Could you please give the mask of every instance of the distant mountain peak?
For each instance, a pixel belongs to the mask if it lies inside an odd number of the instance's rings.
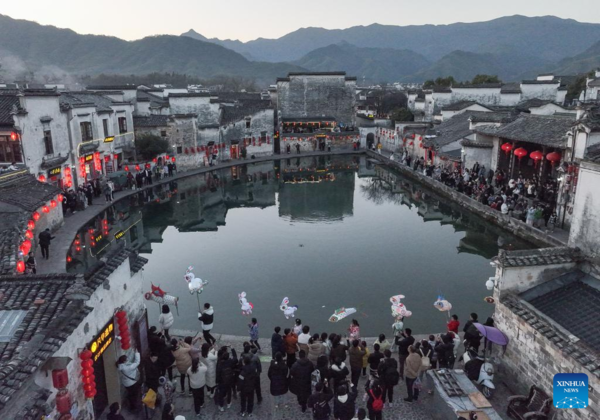
[[[210,40],[199,33],[194,30],[195,29],[191,29],[186,32],[181,34],[181,36],[183,36],[199,40],[204,41],[208,41]]]

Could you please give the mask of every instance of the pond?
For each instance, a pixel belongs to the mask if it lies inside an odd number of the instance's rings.
[[[344,332],[353,316],[360,322],[363,336],[390,335],[392,320],[389,297],[399,294],[405,295],[404,303],[413,314],[404,324],[420,334],[439,332],[445,329],[446,315],[432,306],[439,293],[444,295],[464,324],[470,312],[478,312],[483,319],[493,312],[493,307],[482,299],[489,294],[484,282],[495,273],[489,261],[500,249],[525,249],[533,246],[441,199],[419,184],[363,156],[320,156],[241,165],[175,181],[121,200],[79,232],[70,250],[68,268],[72,272],[82,272],[91,267],[113,247],[124,244],[150,260],[143,271],[144,290],[150,291],[152,283],[179,299],[174,328],[198,330],[198,303],[210,302],[216,309],[214,333],[246,334],[249,318],[241,314],[238,293],[245,292],[261,327],[261,336],[269,337],[274,326],[291,327],[293,320],[286,320],[280,307],[283,297],[289,297],[290,304],[300,306],[295,315],[316,332]],[[190,295],[183,275],[190,264],[197,276],[209,282],[200,296]],[[358,313],[337,323],[327,321],[339,307],[356,308]],[[149,323],[157,324],[158,304],[148,300]]]

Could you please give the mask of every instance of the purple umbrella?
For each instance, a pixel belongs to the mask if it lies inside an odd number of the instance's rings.
[[[484,337],[489,341],[493,343],[497,344],[501,346],[506,346],[509,341],[508,337],[503,332],[498,329],[494,327],[486,326],[479,323],[474,323],[474,325],[482,335]]]

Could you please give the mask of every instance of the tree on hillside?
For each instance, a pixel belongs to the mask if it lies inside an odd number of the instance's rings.
[[[412,121],[414,120],[414,116],[411,112],[411,111],[406,108],[397,108],[392,111],[391,116],[390,118],[394,121]]]
[[[423,88],[431,88],[437,86],[447,87],[458,84],[457,83],[457,81],[452,77],[454,76],[449,76],[445,77],[439,77],[434,80],[431,79],[424,82]]]
[[[471,83],[474,84],[499,83],[501,83],[501,81],[497,75],[478,74],[472,79]]]
[[[144,134],[136,136],[135,141],[135,145],[137,156],[141,157],[145,160],[150,160],[161,154],[169,151],[169,142],[165,139],[160,136],[152,134]]]
[[[593,78],[595,74],[594,70],[589,72],[590,73],[580,75],[570,84],[567,87],[567,91],[566,98],[567,102],[571,102],[571,101],[579,99],[580,93],[586,89],[586,82],[587,78]]]

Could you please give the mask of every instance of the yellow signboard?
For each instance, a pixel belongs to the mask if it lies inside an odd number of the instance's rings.
[[[108,347],[114,340],[114,323],[112,318],[103,328],[100,332],[89,345],[88,348],[92,353],[93,356],[92,359],[95,363],[99,359]]]
[[[60,166],[49,170],[48,171],[48,175],[51,176],[57,175],[61,174],[62,170],[62,169]]]
[[[122,238],[125,234],[126,233],[121,230],[120,230],[114,234],[115,239],[118,240]]]
[[[104,142],[104,143],[108,143],[113,142],[115,137],[113,136],[107,136],[109,137],[105,137]]]

